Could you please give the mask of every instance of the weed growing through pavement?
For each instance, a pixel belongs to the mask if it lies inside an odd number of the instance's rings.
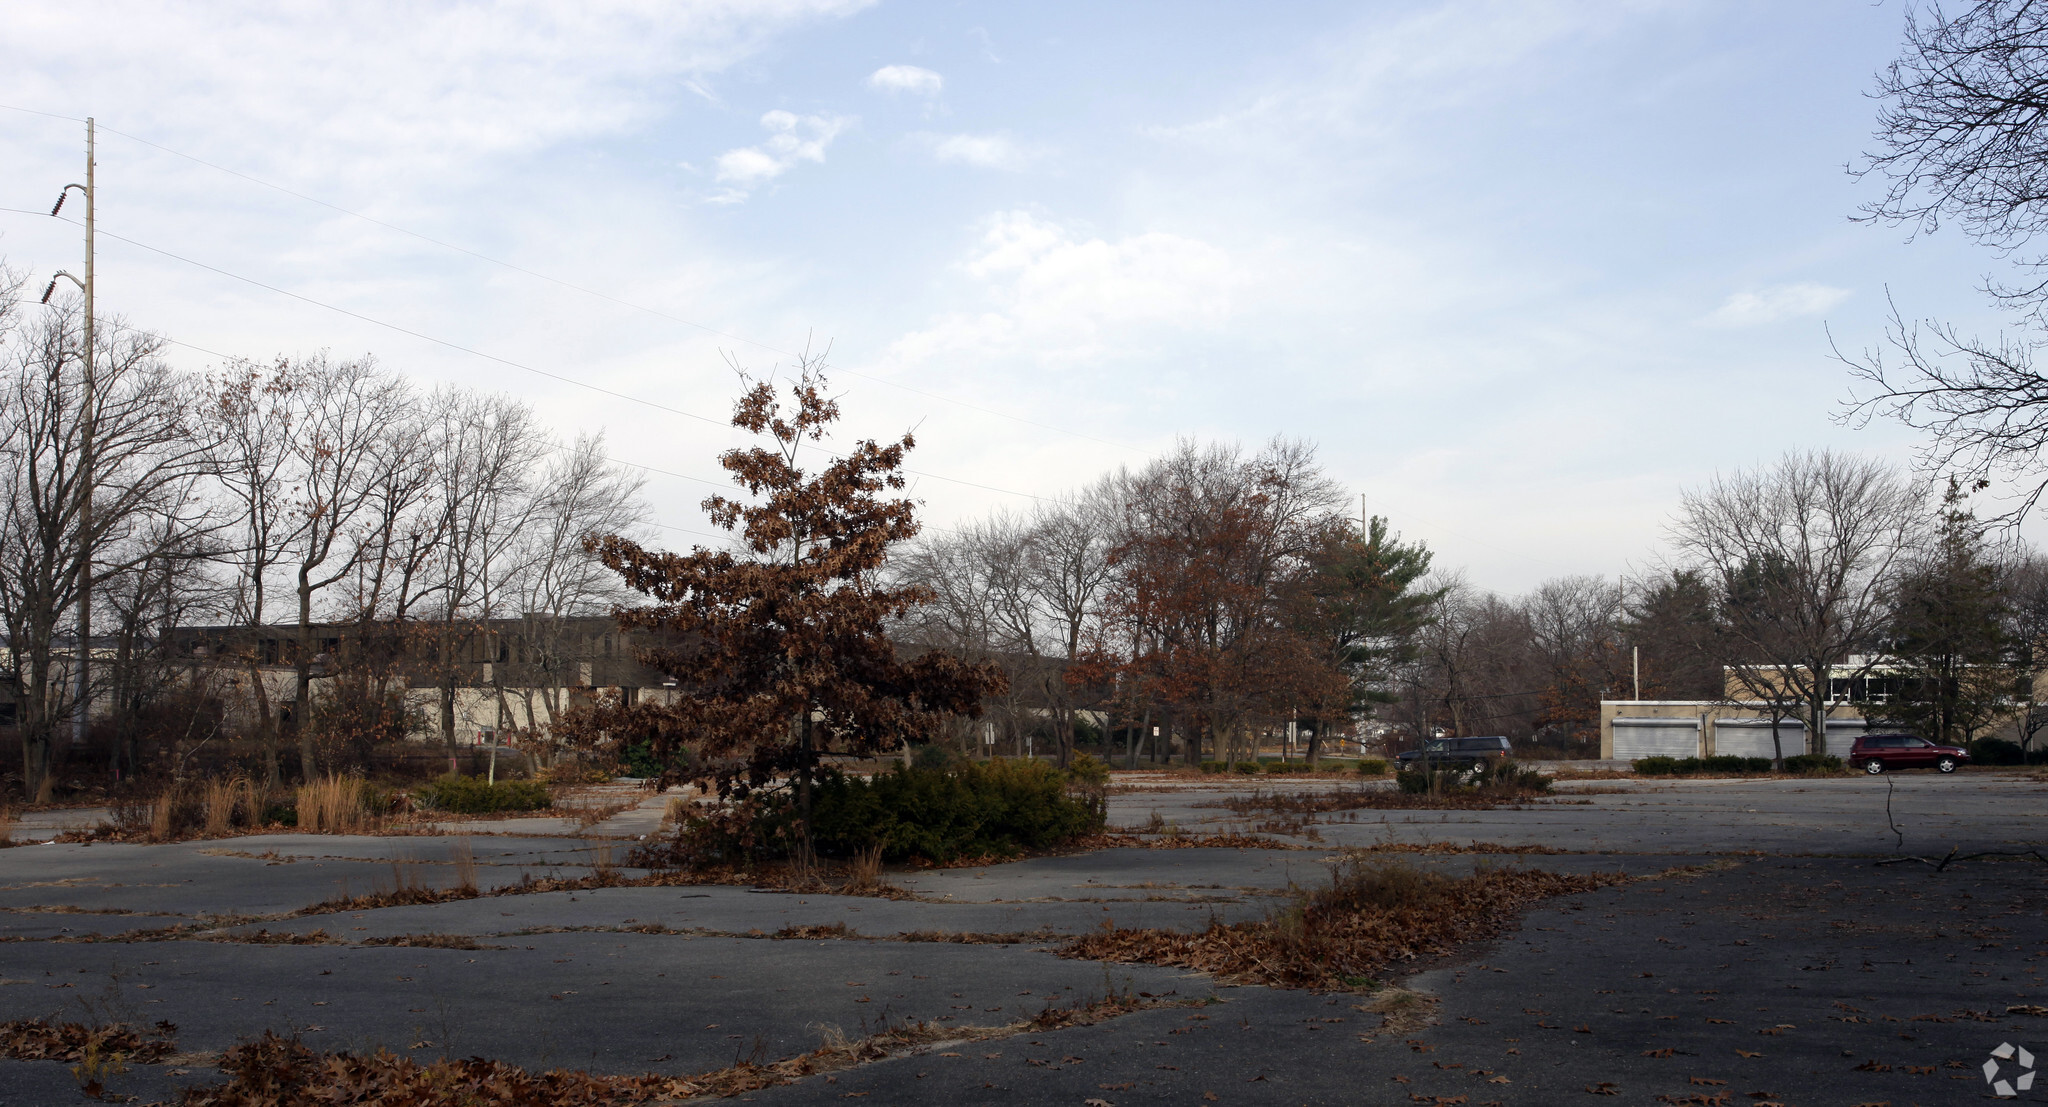
[[[1416,868],[1399,860],[1352,854],[1340,861],[1326,887],[1302,891],[1266,919],[1232,924],[1213,922],[1202,932],[1104,927],[1102,931],[1072,940],[1059,952],[1068,957],[1179,966],[1243,982],[1278,986],[1335,989],[1354,988],[1356,979],[1369,979],[1395,963],[1448,952],[1455,943],[1499,933],[1526,905],[1550,896],[1587,891],[1627,880],[1621,873],[1563,874],[1534,869],[1482,867],[1468,876],[1455,877]]]
[[[474,894],[477,890],[477,870],[472,841],[469,837],[465,836],[458,839],[451,850],[451,856],[457,879],[456,888]]]

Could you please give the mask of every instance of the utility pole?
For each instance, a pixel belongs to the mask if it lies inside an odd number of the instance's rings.
[[[88,733],[90,700],[90,659],[92,568],[92,496],[94,484],[94,441],[96,406],[96,327],[94,285],[95,247],[95,124],[91,116],[86,119],[86,182],[65,185],[50,214],[56,217],[72,189],[80,190],[85,204],[85,249],[83,279],[61,270],[52,278],[41,300],[47,304],[55,289],[58,276],[70,280],[81,289],[84,299],[83,342],[83,398],[79,424],[78,527],[78,558],[74,582],[78,612],[74,666],[76,697],[73,744],[82,744]]]

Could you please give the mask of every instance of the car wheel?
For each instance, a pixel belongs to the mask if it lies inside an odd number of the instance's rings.
[[[1876,760],[1870,760],[1865,763],[1863,767],[1864,771],[1871,775],[1880,775],[1885,771],[1885,767],[1882,761]]]
[[[1954,758],[1945,756],[1940,758],[1937,762],[1936,766],[1940,772],[1945,774],[1954,772],[1958,768],[1958,763]]]

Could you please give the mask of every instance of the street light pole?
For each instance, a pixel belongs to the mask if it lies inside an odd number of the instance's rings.
[[[50,212],[56,217],[72,189],[80,190],[85,204],[85,250],[83,279],[62,271],[53,276],[42,298],[48,303],[59,276],[70,280],[81,289],[84,299],[83,345],[83,398],[79,424],[78,521],[78,555],[74,583],[78,608],[74,670],[76,686],[73,744],[82,744],[88,733],[90,700],[90,656],[93,528],[92,506],[96,404],[95,227],[95,124],[91,116],[86,119],[86,182],[67,184]]]

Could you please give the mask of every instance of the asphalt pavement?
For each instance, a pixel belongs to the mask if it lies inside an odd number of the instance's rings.
[[[1879,865],[1885,858],[2038,848],[2048,787],[2019,775],[1972,771],[1952,778],[1562,782],[1555,797],[1487,811],[1340,811],[1265,831],[1279,848],[1120,848],[995,865],[888,873],[909,899],[803,894],[718,885],[511,894],[363,911],[319,911],[321,902],[406,883],[451,887],[467,849],[485,891],[613,867],[658,813],[659,798],[593,827],[512,819],[459,836],[264,835],[162,845],[26,845],[0,851],[0,1017],[176,1023],[182,1057],[115,1076],[113,1090],[151,1100],[217,1077],[210,1055],[269,1028],[321,1048],[489,1057],[524,1066],[683,1074],[795,1054],[887,1025],[1019,1027],[1044,1009],[1140,995],[1153,1007],[1068,1029],[959,1040],[744,1097],[762,1102],[1156,1103],[1960,1103],[1990,1095],[1984,1061],[2017,1080],[2017,1052],[1990,1057],[2003,1042],[2048,1058],[2048,991],[2048,864],[2020,856]],[[1458,872],[1483,863],[1626,873],[1643,879],[1538,905],[1510,932],[1434,963],[1397,966],[1387,979],[1414,994],[1394,1026],[1377,1010],[1400,993],[1319,993],[1238,986],[1170,968],[1061,959],[1057,940],[1109,924],[1184,929],[1262,917],[1321,880],[1345,848],[1467,847],[1477,843],[1562,850],[1551,854],[1399,853],[1411,863]],[[1265,817],[1216,806],[1226,794],[1331,788],[1331,782],[1170,781],[1138,775],[1111,799],[1113,824],[1167,823],[1189,833],[1257,831]],[[85,1102],[66,1065],[0,1061],[0,1105]],[[2048,1100],[2048,1080],[2019,1099]]]

